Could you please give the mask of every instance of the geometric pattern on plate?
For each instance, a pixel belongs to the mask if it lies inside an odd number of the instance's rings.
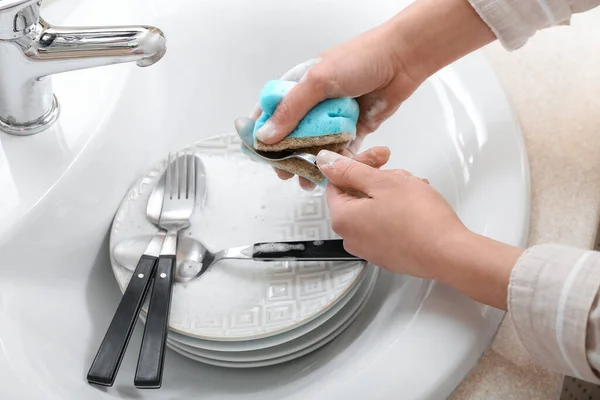
[[[241,368],[251,368],[277,364],[291,360],[314,351],[328,343],[342,333],[358,316],[366,304],[376,284],[379,269],[373,268],[365,273],[365,278],[359,286],[357,293],[339,310],[327,321],[318,327],[296,339],[282,344],[253,351],[229,352],[222,352],[200,349],[169,339],[166,345],[185,356],[200,362],[228,367]]]
[[[169,325],[170,329],[188,336],[211,340],[247,340],[270,336],[292,329],[317,317],[330,308],[348,292],[358,281],[365,269],[364,263],[355,261],[341,262],[272,262],[266,263],[226,260],[214,266],[200,278],[185,284],[177,283],[174,288]],[[240,143],[237,135],[223,135],[198,142],[186,148],[199,154],[206,168],[207,195],[204,209],[195,213],[191,221],[191,227],[181,233],[193,237],[212,250],[264,241],[314,240],[339,238],[330,228],[329,216],[323,189],[308,193],[300,189],[295,182],[283,182],[277,179],[268,165],[252,161],[240,151]],[[112,254],[115,245],[122,240],[155,233],[158,229],[147,221],[145,214],[147,198],[166,165],[164,161],[152,168],[134,184],[123,200],[114,218],[110,240],[112,268],[120,288],[123,292],[133,273],[116,263]],[[146,304],[141,311],[145,315],[147,308]]]

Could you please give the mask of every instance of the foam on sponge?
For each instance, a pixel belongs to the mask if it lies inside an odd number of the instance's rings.
[[[266,144],[254,137],[254,147],[259,150],[266,151],[277,151],[293,149],[316,154],[322,149],[334,151],[342,151],[356,136],[356,126],[359,114],[359,105],[353,98],[342,98],[328,99],[315,106],[299,123],[293,132],[283,140],[275,144]],[[259,103],[262,113],[255,124],[254,133],[272,116],[277,106],[283,98],[297,83],[289,81],[275,81],[268,81],[261,91]],[[277,167],[304,177],[316,183],[324,183],[325,179],[317,168],[301,160],[292,159],[272,163]]]

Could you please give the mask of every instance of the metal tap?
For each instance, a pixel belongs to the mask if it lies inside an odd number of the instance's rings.
[[[157,28],[146,26],[129,26],[82,28],[70,28],[54,27],[43,20],[40,16],[41,0],[0,0],[0,130],[11,134],[28,135],[40,132],[46,129],[58,118],[59,112],[58,102],[52,91],[51,75],[58,73],[106,65],[128,62],[134,62],[141,67],[152,65],[162,58],[166,51],[166,40],[163,33]]]

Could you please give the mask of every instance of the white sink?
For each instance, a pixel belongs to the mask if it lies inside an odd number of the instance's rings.
[[[366,5],[357,1],[308,0],[294,3],[275,0],[180,0],[173,2],[154,0],[47,0],[43,16],[50,22],[63,25],[151,24],[160,28],[167,37],[167,55],[155,65],[146,69],[127,64],[56,75],[53,79],[56,94],[62,106],[61,119],[49,130],[30,137],[0,136],[0,399],[56,399],[165,398],[266,399],[299,396],[306,398],[391,398],[440,398],[449,394],[487,348],[503,313],[478,305],[441,285],[431,284],[426,301],[438,311],[418,327],[440,338],[439,344],[450,352],[468,349],[457,363],[440,363],[442,377],[432,382],[427,375],[402,383],[401,374],[410,374],[410,362],[395,363],[375,351],[360,364],[361,354],[348,356],[355,364],[334,386],[328,379],[340,369],[334,346],[322,353],[274,368],[249,371],[233,371],[199,364],[168,351],[163,388],[157,391],[137,391],[132,385],[141,333],[138,325],[114,387],[107,389],[90,386],[84,378],[121,295],[111,271],[108,254],[108,234],[112,218],[122,198],[135,179],[167,153],[199,139],[233,131],[233,119],[248,114],[263,83],[292,66],[387,19],[406,4],[387,0],[376,0]],[[528,205],[520,216],[523,221],[496,234],[497,238],[515,244],[523,244],[528,222]],[[486,63],[476,55],[464,60],[464,71],[479,71],[490,82],[493,97],[503,95]],[[523,168],[514,201],[517,205],[528,204],[528,174]],[[511,125],[509,108],[499,108],[498,130]],[[366,377],[376,362],[383,363],[387,372],[376,379]],[[520,137],[505,142],[520,149],[519,162],[525,162]],[[263,21],[271,21],[278,33],[271,36]],[[442,340],[446,324],[452,347]],[[444,307],[452,302],[463,309]],[[484,233],[486,226],[474,227]],[[422,90],[438,90],[431,85]]]

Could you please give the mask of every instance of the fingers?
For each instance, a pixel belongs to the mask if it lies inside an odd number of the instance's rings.
[[[287,180],[291,179],[294,175],[293,174],[275,167],[273,168],[279,178],[283,180]]]
[[[389,160],[391,153],[390,149],[384,146],[378,146],[367,150],[353,157],[353,160],[375,169],[378,169],[384,166]],[[425,183],[430,184],[429,180],[426,178],[418,177],[404,170],[393,170],[391,171],[386,171],[387,174],[393,174],[418,179]],[[299,183],[302,189],[309,191],[315,190],[316,184],[303,177],[299,177]],[[335,185],[333,187],[340,193],[348,194],[351,197],[365,197],[358,195],[365,192],[357,192],[357,190],[350,187],[346,187],[347,190],[338,189]],[[285,180],[291,179],[294,175],[286,171],[274,167],[274,170],[280,179]],[[351,157],[351,154],[347,153],[346,157]]]
[[[306,190],[307,191],[311,191],[315,189],[316,185],[316,184],[303,177],[299,177],[299,183],[302,189]]]
[[[354,160],[375,168],[380,168],[386,164],[391,154],[389,148],[383,146],[379,146],[367,150],[354,157]],[[310,191],[315,190],[316,184],[303,177],[299,177],[299,185],[305,190]],[[274,167],[274,169],[279,178],[283,180],[288,180],[294,176],[294,175],[286,171]]]
[[[305,178],[301,177],[299,177],[299,183],[302,189],[309,191],[313,191],[316,186],[314,183]],[[273,168],[279,178],[283,180],[288,180],[294,177],[294,174],[291,173],[274,167],[275,168]]]
[[[302,189],[309,191],[311,191],[315,189],[316,186],[317,185],[305,178],[301,177],[299,177],[299,183]],[[280,169],[275,167],[273,168],[277,175],[281,180],[288,180],[294,177],[294,174],[291,173]]]
[[[352,201],[357,199],[357,197],[350,194],[329,182],[326,187],[325,194],[328,207],[331,213],[335,214],[335,211],[340,209],[347,205],[348,202]]]
[[[349,229],[353,227],[362,225],[359,221],[364,215],[369,203],[339,188],[332,183],[328,183],[325,195],[330,215],[331,227],[334,232],[343,237],[347,234]]]
[[[378,169],[384,166],[388,162],[391,155],[391,152],[389,148],[384,146],[378,146],[367,150],[353,157],[353,159],[374,168]]]
[[[317,164],[322,173],[328,178],[331,183],[339,188],[354,191],[368,195],[370,194],[379,181],[379,176],[382,172],[370,166],[333,152],[325,150],[322,150],[317,157]]]
[[[356,154],[357,154],[367,134],[357,133],[356,138],[351,142],[346,150],[351,153],[353,158]]]
[[[321,73],[314,73],[315,69],[311,69],[306,74],[302,80],[289,91],[277,106],[274,113],[256,133],[258,139],[266,144],[273,144],[279,142],[292,132],[305,115],[313,108],[329,96],[329,78]]]

